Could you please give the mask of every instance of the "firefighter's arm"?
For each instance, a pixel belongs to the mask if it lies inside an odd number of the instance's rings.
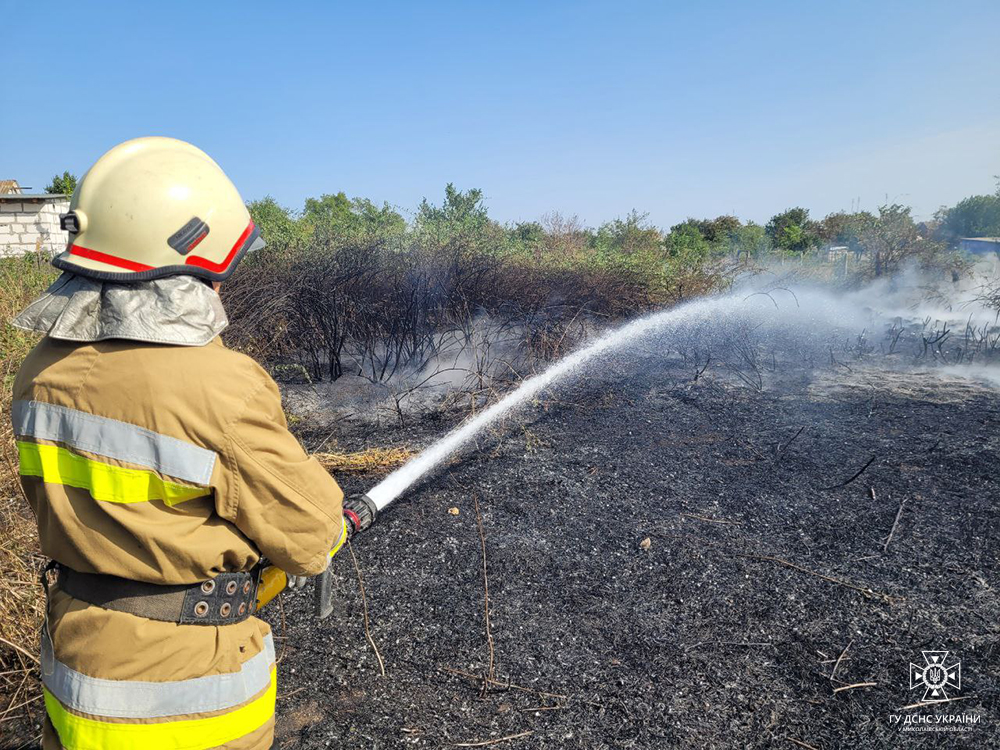
[[[291,575],[317,575],[327,568],[331,554],[343,541],[345,529],[342,510],[343,493],[335,481],[316,459],[308,456],[288,429],[277,387],[269,378],[250,395],[241,414],[231,425],[227,433],[226,462],[232,473],[231,484],[223,514],[237,526],[273,564]]]

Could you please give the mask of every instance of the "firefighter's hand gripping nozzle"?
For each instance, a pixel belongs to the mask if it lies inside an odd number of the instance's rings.
[[[352,496],[343,502],[343,513],[346,523],[347,540],[352,539],[356,534],[365,530],[373,524],[377,515],[377,509],[373,501],[366,494]],[[333,579],[329,565],[326,570],[317,577],[315,585],[315,595],[314,608],[315,616],[319,619],[326,619],[332,612]]]
[[[369,528],[375,521],[377,514],[377,509],[373,501],[366,495],[354,495],[343,502],[343,512],[345,523],[346,537],[349,541],[356,534]],[[286,587],[291,588],[289,577],[277,567],[267,566],[262,571],[258,589],[257,606],[258,611],[277,596]],[[314,607],[315,615],[320,619],[328,617],[333,611],[332,603],[333,581],[329,565],[323,573],[315,577],[315,600]]]

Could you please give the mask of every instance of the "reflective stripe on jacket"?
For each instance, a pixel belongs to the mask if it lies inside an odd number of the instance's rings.
[[[273,640],[269,632],[264,639],[264,649],[242,664],[239,672],[172,681],[127,681],[93,678],[76,671],[56,659],[48,636],[43,634],[41,654],[44,699],[48,717],[65,748],[107,748],[143,750],[150,748],[213,748],[237,740],[268,723],[274,713],[276,682]],[[144,720],[133,724],[128,720]]]
[[[44,339],[29,355],[15,379],[13,417],[22,484],[37,518],[42,552],[72,569],[164,584],[201,582],[222,572],[248,570],[264,555],[291,575],[312,575],[323,571],[342,533],[341,491],[327,472],[304,451],[288,430],[277,386],[255,362],[224,347],[218,339],[203,347],[172,347],[116,340],[83,344]],[[273,646],[268,625],[256,619],[221,627],[186,625],[155,621],[87,605],[54,588],[50,598],[47,625],[51,640],[44,644],[43,684],[51,731],[45,737],[46,748],[247,748],[270,747],[275,691]]]

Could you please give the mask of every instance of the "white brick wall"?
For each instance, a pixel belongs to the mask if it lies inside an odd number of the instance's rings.
[[[55,197],[39,200],[0,200],[0,257],[10,257],[38,250],[54,255],[64,250],[68,239],[68,234],[59,228],[59,214],[68,212],[69,198]]]

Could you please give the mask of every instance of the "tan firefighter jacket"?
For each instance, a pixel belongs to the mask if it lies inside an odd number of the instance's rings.
[[[322,572],[343,531],[340,488],[315,459],[308,457],[287,428],[277,387],[265,371],[250,359],[226,348],[217,337],[205,346],[179,347],[115,340],[79,344],[46,337],[28,356],[15,380],[13,414],[23,487],[37,516],[42,553],[75,570],[164,584],[200,582],[223,572],[249,570],[263,555],[288,573],[308,576]],[[87,748],[265,748],[270,745],[275,697],[274,649],[268,625],[255,619],[220,627],[166,623],[87,605],[56,589],[52,593],[42,647],[42,673],[48,717],[46,747]]]

